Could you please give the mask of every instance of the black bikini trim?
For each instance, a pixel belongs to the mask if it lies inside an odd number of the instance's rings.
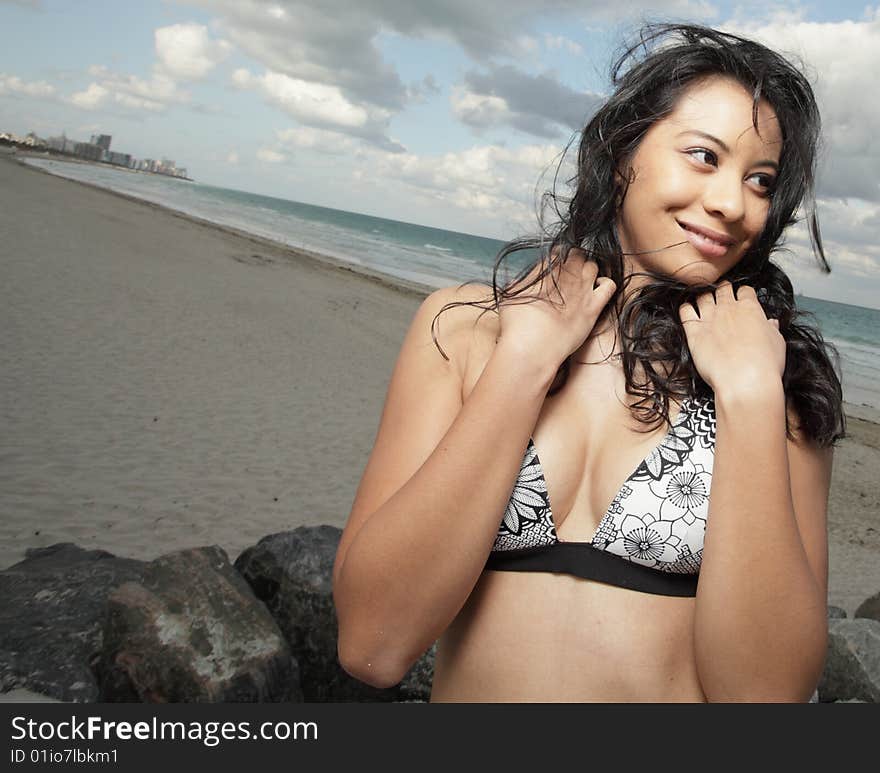
[[[635,563],[596,548],[589,543],[579,542],[558,542],[551,544],[491,552],[484,569],[511,571],[537,571],[572,574],[579,577],[633,590],[660,595],[691,597],[696,596],[698,575],[665,572]]]

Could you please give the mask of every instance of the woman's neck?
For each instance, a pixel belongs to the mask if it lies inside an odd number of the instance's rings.
[[[576,362],[596,364],[604,362],[619,364],[622,350],[620,336],[618,330],[618,314],[616,308],[607,305],[596,321],[592,330],[578,349],[574,352],[573,357]]]

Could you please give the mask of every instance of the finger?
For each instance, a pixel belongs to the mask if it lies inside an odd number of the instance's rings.
[[[704,319],[714,311],[715,301],[712,291],[707,291],[697,296],[696,301],[700,317]]]
[[[737,289],[736,294],[737,301],[738,300],[752,299],[757,300],[757,296],[756,292],[752,286],[744,284]]]
[[[735,300],[732,283],[725,279],[715,290],[714,294],[716,303],[723,303],[732,302]]]
[[[596,280],[596,285],[592,292],[594,297],[598,294],[602,298],[604,303],[607,303],[614,294],[617,288],[616,284],[610,277],[601,277]]]
[[[582,279],[586,281],[589,279],[595,280],[599,270],[598,264],[593,260],[586,259],[586,255],[584,252],[584,262],[582,268]]]
[[[694,308],[691,302],[687,302],[681,305],[680,305],[678,310],[680,318],[683,324],[694,321],[698,321],[700,318],[697,312]]]

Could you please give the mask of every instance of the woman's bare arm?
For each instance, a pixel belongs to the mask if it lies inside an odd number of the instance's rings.
[[[832,465],[832,450],[818,448],[802,434],[794,410],[790,418],[795,440],[786,439],[787,401],[783,383],[787,346],[776,319],[768,319],[753,287],[742,284],[736,291],[728,280],[697,297],[698,312],[688,302],[679,308],[690,352],[699,373],[714,391],[717,425],[711,493],[695,608],[694,641],[697,668],[704,693],[710,701],[807,700],[820,678],[826,648],[827,558],[826,512]]]
[[[826,513],[832,465],[832,449],[817,449],[799,434],[795,441],[785,439],[785,399],[781,383],[767,387],[756,385],[752,392],[716,393],[717,441],[710,510],[696,604],[695,641],[698,669],[704,691],[710,701],[807,701],[820,678],[827,645],[827,558]]]
[[[392,377],[376,439],[338,549],[333,575],[334,598],[339,624],[338,650],[341,664],[351,675],[375,686],[393,686],[447,627],[467,600],[483,569],[522,462],[523,453],[559,364],[524,356],[511,341],[500,340],[468,398],[462,403],[463,362],[477,312],[471,307],[459,307],[471,313],[454,315],[459,309],[441,314],[439,341],[454,362],[445,361],[435,347],[430,334],[432,319],[445,303],[463,297],[450,287],[431,294],[418,310],[402,346]]]

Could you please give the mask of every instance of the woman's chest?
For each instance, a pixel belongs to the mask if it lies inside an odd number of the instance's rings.
[[[669,405],[672,424],[645,431],[645,425],[634,419],[629,407],[635,399],[626,393],[623,371],[618,361],[599,362],[600,357],[587,356],[590,365],[575,364],[563,388],[545,400],[523,456],[522,466],[501,521],[493,551],[505,551],[559,543],[584,543],[645,566],[689,575],[699,572],[714,460],[714,406],[708,401],[686,400]],[[471,392],[494,349],[495,337],[489,334],[474,338],[463,385],[463,400]]]
[[[530,439],[538,453],[548,492],[553,504],[555,523],[561,537],[575,541],[594,531],[599,522],[595,516],[604,498],[610,501],[608,485],[603,486],[602,481],[610,481],[626,462],[626,457],[638,452],[633,446],[647,446],[651,439],[620,431],[624,410],[613,397],[622,389],[623,377],[618,368],[602,365],[570,375],[564,387],[544,401]],[[472,338],[462,390],[462,401],[466,400],[479,379],[494,350],[497,328],[488,323]],[[579,517],[569,518],[572,513]]]

